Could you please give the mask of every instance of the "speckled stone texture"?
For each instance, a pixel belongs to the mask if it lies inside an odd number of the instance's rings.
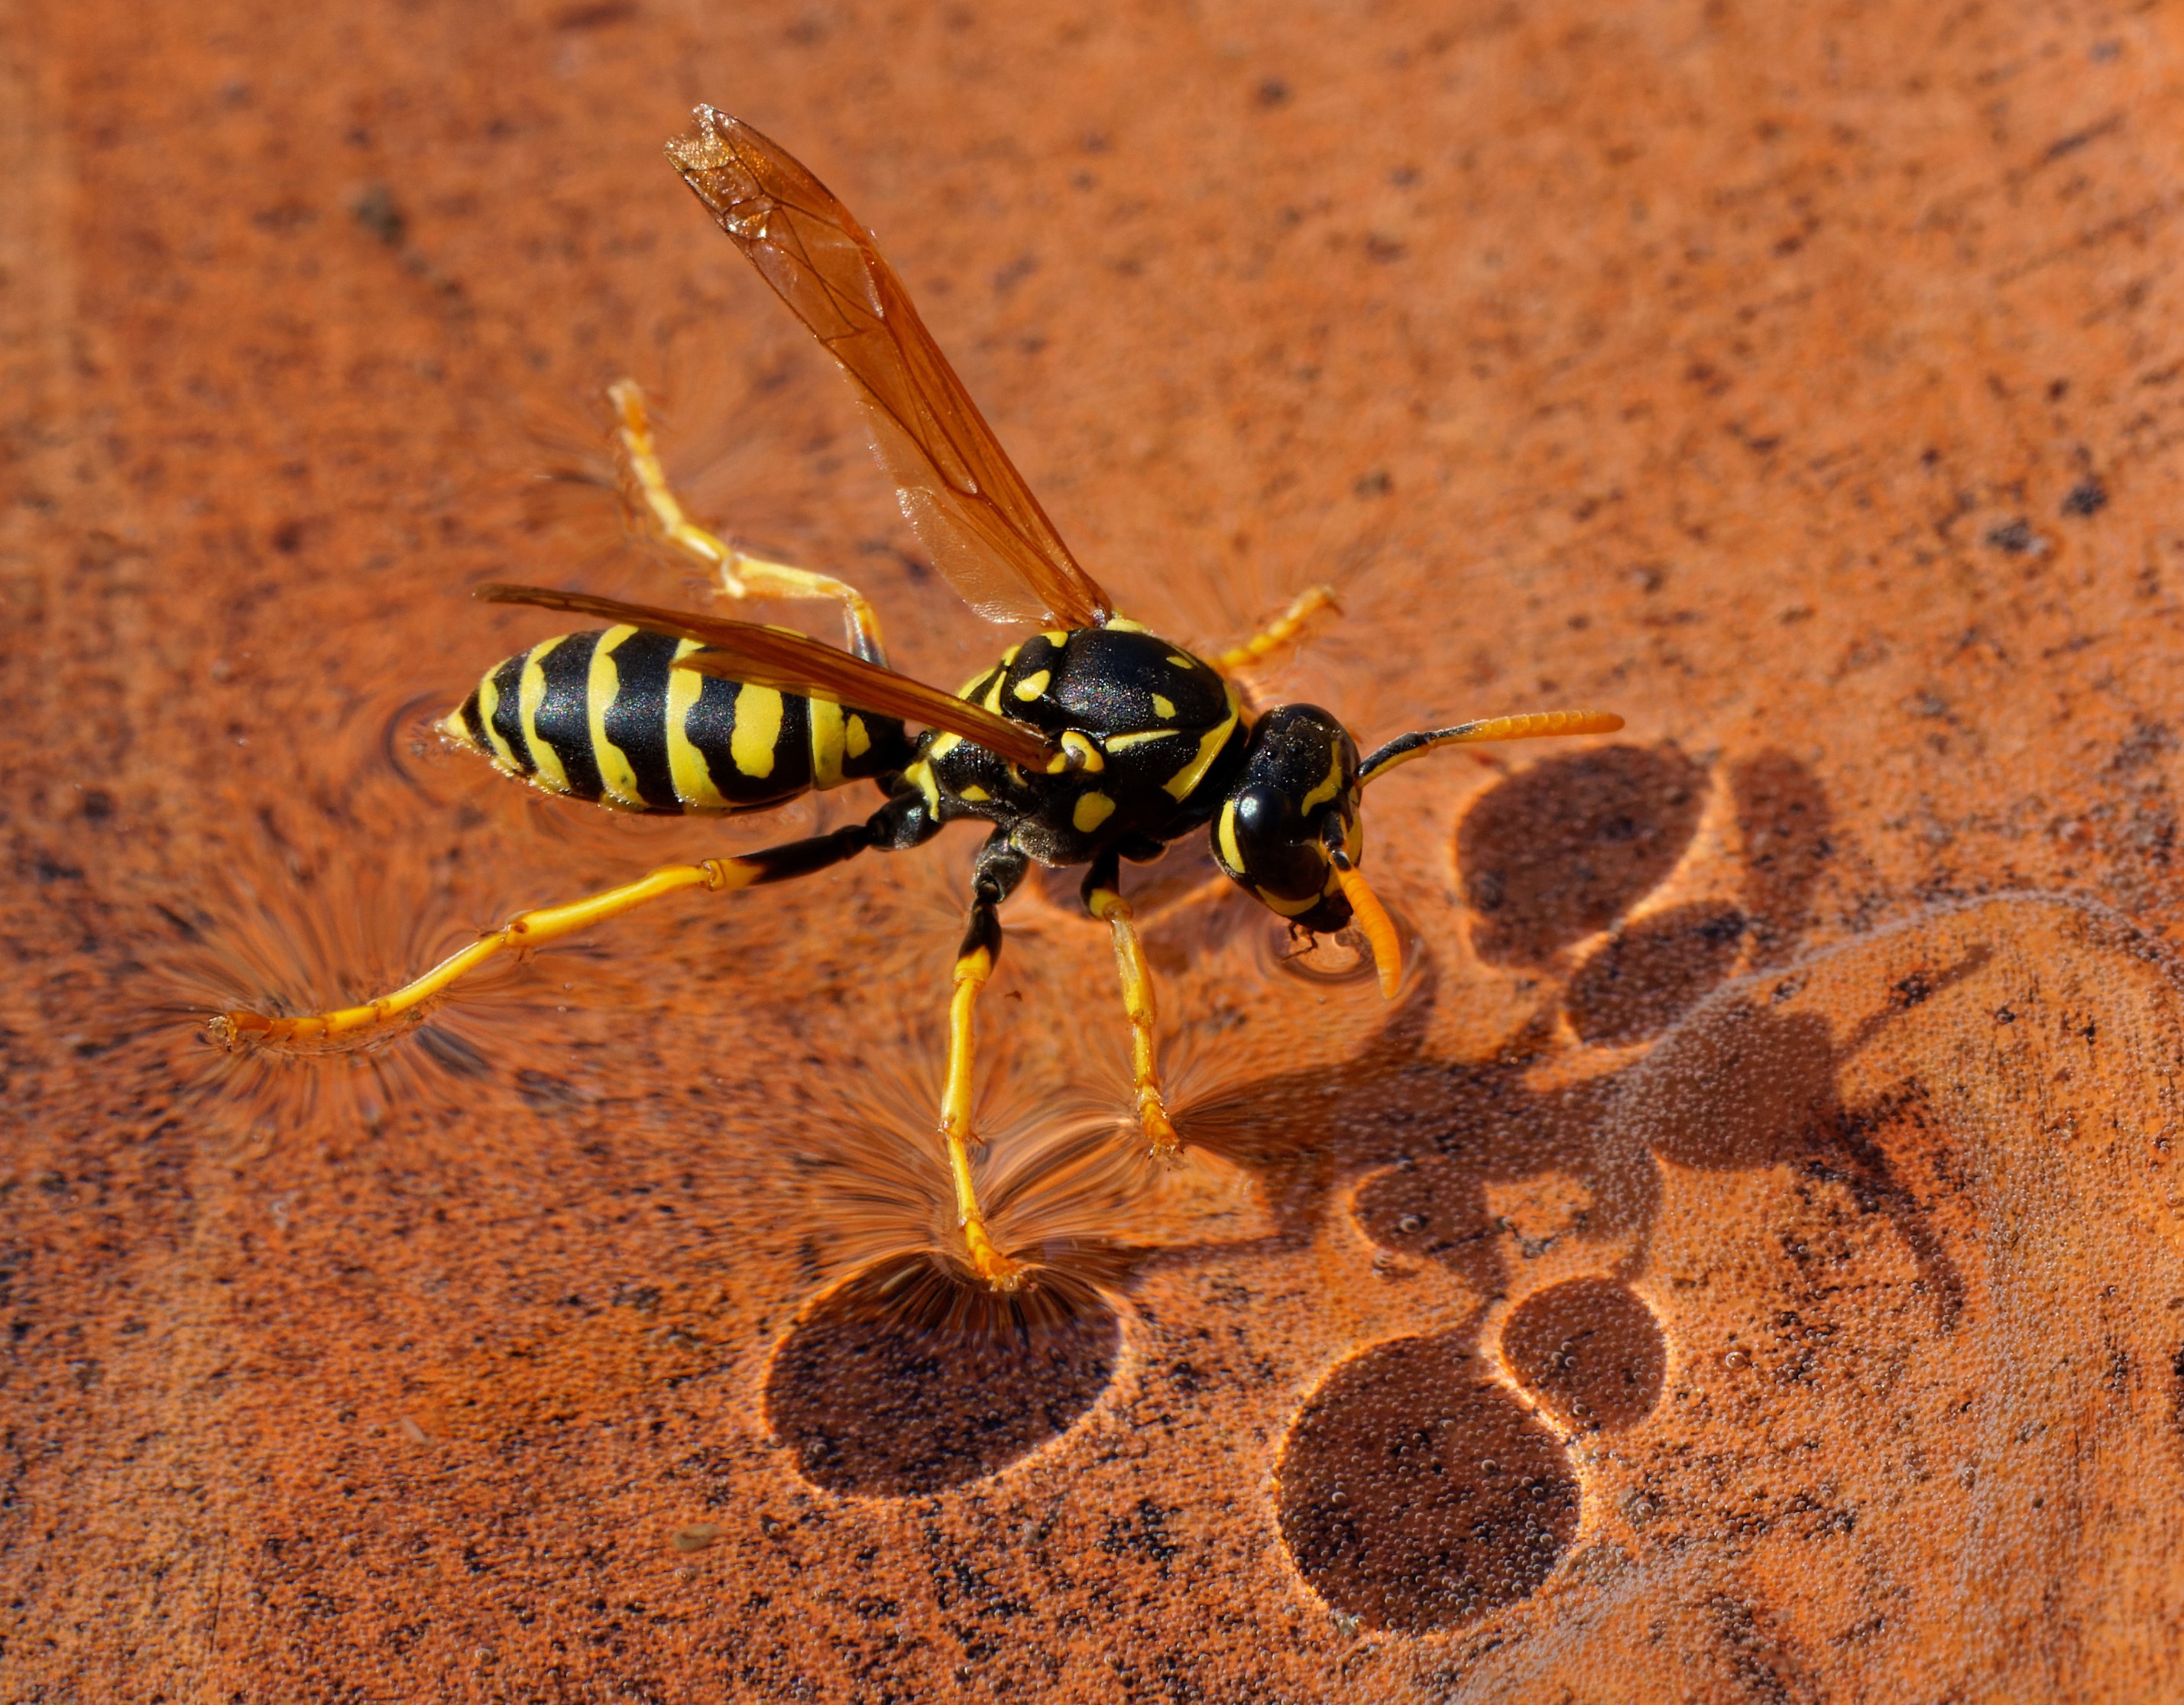
[[[2159,6],[1674,3],[504,5],[0,3],[0,1700],[2146,1700],[2184,1690],[2184,1280],[2176,651],[2184,586],[2184,86],[2176,14]],[[1323,579],[1346,614],[1263,684],[1337,709],[1368,738],[1468,715],[1589,704],[1627,716],[1622,735],[1410,766],[1370,795],[1368,869],[1412,940],[1394,1004],[1340,941],[1301,956],[1190,849],[1137,878],[1189,1164],[1162,1171],[1134,1155],[1111,952],[1063,878],[1027,889],[987,1008],[986,1175],[1002,1240],[1048,1262],[1030,1299],[992,1304],[934,1277],[948,1221],[931,1131],[939,1034],[972,836],[760,896],[674,903],[495,981],[390,1051],[323,1062],[226,1060],[198,1037],[211,1006],[361,996],[513,908],[850,818],[842,799],[725,826],[592,820],[440,754],[415,730],[550,624],[464,595],[494,577],[697,602],[693,576],[625,532],[605,479],[599,388],[627,371],[656,390],[667,461],[699,510],[755,548],[851,575],[879,600],[901,666],[953,684],[1004,643],[952,601],[894,517],[841,385],[660,157],[699,99],[777,136],[872,225],[1057,522],[1128,611],[1185,643],[1221,644]]]

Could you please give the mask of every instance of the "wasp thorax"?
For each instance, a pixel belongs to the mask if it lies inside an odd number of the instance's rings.
[[[1351,910],[1337,882],[1327,852],[1330,840],[1356,859],[1362,849],[1357,816],[1359,754],[1351,736],[1331,714],[1312,705],[1290,705],[1273,709],[1253,727],[1241,772],[1224,800],[1212,836],[1215,857],[1228,875],[1271,909],[1308,929],[1337,930],[1350,922]]]

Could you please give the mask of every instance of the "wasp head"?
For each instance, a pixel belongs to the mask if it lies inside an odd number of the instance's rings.
[[[1212,832],[1213,852],[1226,873],[1264,905],[1303,928],[1322,933],[1340,929],[1351,921],[1352,906],[1336,872],[1335,854],[1354,866],[1363,850],[1359,817],[1359,751],[1351,736],[1331,714],[1314,705],[1290,704],[1269,710],[1251,729],[1242,768],[1224,800]]]

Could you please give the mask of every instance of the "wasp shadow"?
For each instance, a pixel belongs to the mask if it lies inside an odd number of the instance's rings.
[[[1508,1375],[1568,1433],[1638,1424],[1659,1402],[1669,1353],[1660,1324],[1634,1290],[1661,1201],[1661,1163],[1719,1170],[1793,1163],[1847,1184],[1861,1212],[1886,1213],[1931,1284],[1947,1329],[1961,1306],[1961,1281],[1874,1134],[1902,1111],[1892,1099],[1853,1109],[1840,1094],[1841,1066],[1903,1013],[1978,967],[1978,956],[1899,985],[1840,1041],[1825,1018],[1771,1010],[1783,981],[1763,974],[1798,951],[1833,850],[1830,805],[1818,779],[1791,755],[1769,749],[1728,765],[1721,776],[1744,856],[1728,891],[1630,916],[1681,863],[1698,833],[1710,783],[1699,766],[1671,749],[1619,747],[1546,761],[1481,795],[1455,830],[1474,950],[1486,961],[1543,972],[1550,993],[1490,1059],[1443,1058],[1426,1043],[1438,980],[1427,974],[1373,1040],[1350,1060],[1239,1086],[1185,1111],[1185,1135],[1258,1170],[1282,1241],[1315,1237],[1335,1190],[1359,1179],[1348,1207],[1360,1229],[1380,1249],[1451,1268],[1482,1299],[1507,1293],[1512,1229],[1490,1207],[1496,1187],[1562,1173],[1587,1192],[1574,1234],[1626,1245],[1613,1271],[1535,1292],[1502,1323],[1498,1350]],[[1372,1626],[1408,1634],[1457,1626],[1535,1591],[1576,1532],[1578,1486],[1566,1445],[1492,1373],[1476,1318],[1463,1327],[1368,1347],[1335,1368],[1300,1412],[1284,1444],[1277,1501],[1284,1541],[1301,1572],[1331,1605]],[[1585,1042],[1646,1049],[1634,1060],[1575,1083],[1544,1081],[1539,1066],[1567,1040],[1563,1024]]]
[[[1538,1067],[1559,1045],[1565,1022],[1585,1041],[1642,1045],[1673,1031],[1734,973],[1771,965],[1794,950],[1809,925],[1813,892],[1830,859],[1831,815],[1819,781],[1791,755],[1770,749],[1728,766],[1724,777],[1746,855],[1735,893],[1628,917],[1682,861],[1698,829],[1709,783],[1702,768],[1670,748],[1612,747],[1543,761],[1488,790],[1465,814],[1455,832],[1474,952],[1548,972],[1546,995],[1492,1057],[1467,1061],[1435,1055],[1426,1043],[1440,982],[1429,962],[1386,1026],[1351,1058],[1234,1087],[1182,1110],[1185,1138],[1256,1169],[1264,1183],[1279,1238],[1298,1242],[1313,1236],[1336,1188],[1364,1176],[1351,1207],[1359,1226],[1381,1247],[1450,1267],[1484,1296],[1505,1290],[1504,1230],[1487,1206],[1491,1188],[1557,1173],[1594,1182],[1607,1128],[1626,1106],[1635,1066],[1540,1088]],[[1790,1082],[1775,1085],[1758,1069],[1742,1102],[1711,1104],[1711,1117],[1743,1134],[1714,1141],[1712,1151],[1765,1165],[1789,1151],[1832,1152],[1891,1202],[1884,1167],[1833,1092],[1835,1060],[1824,1028],[1785,1045],[1771,1029],[1762,1039],[1791,1067]],[[1644,1221],[1644,1190],[1618,1178],[1618,1230]]]
[[[820,1488],[854,1496],[900,1497],[929,1495],[989,1476],[1067,1430],[1108,1389],[1122,1346],[1116,1310],[1092,1285],[1056,1274],[1035,1288],[1004,1296],[953,1279],[920,1253],[860,1272],[809,1304],[774,1355],[766,1383],[766,1409],[772,1431],[794,1451],[800,1474]]]

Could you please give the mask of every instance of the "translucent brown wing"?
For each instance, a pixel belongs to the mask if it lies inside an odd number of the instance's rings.
[[[554,589],[496,583],[478,588],[476,595],[485,601],[525,605],[568,612],[688,639],[707,648],[677,660],[677,665],[733,680],[838,703],[845,706],[950,732],[1007,760],[1034,768],[1044,768],[1057,750],[1035,728],[994,714],[945,692],[803,636],[766,627]]]
[[[1077,628],[1100,624],[1112,613],[1106,595],[1080,567],[919,318],[903,285],[860,223],[805,167],[757,131],[707,106],[698,107],[695,132],[667,145],[671,161],[767,281],[843,365],[865,402],[879,458],[895,482],[903,514],[962,597],[989,621],[1036,621]]]

